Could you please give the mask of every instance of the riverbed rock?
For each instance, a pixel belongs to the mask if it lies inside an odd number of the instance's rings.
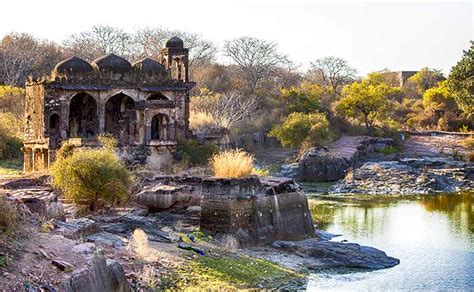
[[[452,192],[456,192],[474,189],[474,163],[453,160],[448,158],[439,158],[426,157],[422,158],[409,158],[398,161],[368,162],[361,167],[354,170],[348,174],[345,178],[329,188],[329,193],[349,193],[382,194],[409,195],[414,194],[428,194]]]
[[[74,273],[67,281],[64,285],[64,291],[73,292],[85,291],[98,292],[126,292],[133,291],[127,281],[123,267],[116,261],[105,259],[102,255],[96,254],[91,260],[89,267],[83,269]]]
[[[27,206],[32,213],[36,213],[41,217],[45,219],[59,219],[63,220],[65,218],[63,204],[59,200],[58,194],[50,187],[27,187],[29,188],[20,189],[16,191],[9,193],[9,197],[14,200]]]
[[[308,239],[301,241],[275,241],[272,245],[272,247],[289,253],[296,254],[307,259],[306,263],[306,267],[313,269],[324,267],[340,267],[351,268],[372,269],[372,270],[388,268],[398,265],[401,262],[395,258],[387,256],[385,252],[372,247],[364,246],[354,243],[345,243],[314,239]]]
[[[314,236],[314,229],[305,194],[300,189],[291,179],[264,178],[260,180],[257,176],[235,179],[228,179],[212,178],[204,179],[202,185],[203,194],[200,224],[201,229],[212,233],[216,233],[226,238],[230,235],[234,236],[242,248],[247,246],[266,245],[277,239],[289,240],[300,240]]]
[[[77,219],[73,219],[66,222],[55,222],[56,228],[54,232],[63,236],[67,238],[76,240],[90,235],[98,232],[102,231],[102,229],[97,222],[87,218],[81,218]]]

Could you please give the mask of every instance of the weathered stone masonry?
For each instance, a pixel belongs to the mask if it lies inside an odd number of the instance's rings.
[[[92,147],[98,145],[97,136],[102,133],[112,133],[119,142],[118,153],[126,162],[147,164],[150,168],[160,168],[171,162],[171,152],[175,149],[177,137],[189,137],[188,121],[189,117],[189,90],[196,84],[189,81],[188,52],[181,39],[174,37],[167,41],[165,46],[162,50],[159,62],[150,58],[141,59],[131,64],[126,60],[113,54],[108,54],[89,63],[77,57],[72,57],[57,64],[50,75],[39,80],[29,80],[26,85],[24,155],[24,172],[46,170],[54,160],[56,151],[65,140],[78,147]]]

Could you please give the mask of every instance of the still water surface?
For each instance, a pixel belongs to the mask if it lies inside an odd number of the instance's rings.
[[[363,201],[346,200],[342,201],[320,195],[317,199],[309,199],[314,219],[320,222],[319,228],[343,236],[334,238],[335,241],[345,240],[378,248],[401,261],[400,265],[389,269],[367,272],[321,272],[311,275],[307,286],[308,290],[329,289],[352,290],[443,290],[451,289],[460,290],[474,290],[474,193],[455,194],[419,197],[414,199],[402,199],[386,201],[382,199]]]

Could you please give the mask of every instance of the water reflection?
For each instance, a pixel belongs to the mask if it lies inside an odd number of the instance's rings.
[[[389,287],[396,289],[459,289],[474,288],[474,216],[473,211],[474,193],[468,193],[400,198],[396,199],[379,197],[374,198],[350,197],[345,199],[320,196],[316,199],[310,199],[310,206],[314,219],[321,229],[344,235],[336,240],[346,239],[353,242],[376,247],[401,260],[401,264],[395,268],[373,272],[355,273],[344,275],[325,273],[314,274],[308,288],[316,288],[383,289]]]

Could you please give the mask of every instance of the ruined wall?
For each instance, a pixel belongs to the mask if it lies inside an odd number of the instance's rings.
[[[46,143],[45,132],[44,134],[45,128],[44,112],[45,108],[44,105],[45,91],[43,86],[38,84],[33,85],[26,86],[25,107],[25,124],[24,139],[25,143]]]
[[[300,240],[314,236],[314,229],[305,194],[299,188],[291,179],[280,179],[262,180],[257,177],[248,177],[239,179],[225,179],[211,178],[203,179],[202,184],[201,218],[200,225],[201,229],[219,235],[233,236],[239,241],[241,246],[265,245],[276,240]]]

